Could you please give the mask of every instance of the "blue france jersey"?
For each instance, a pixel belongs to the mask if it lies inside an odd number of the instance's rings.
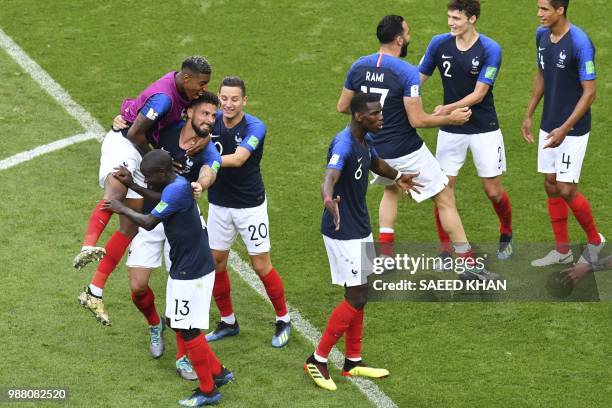
[[[472,134],[485,133],[497,130],[499,126],[494,103],[492,88],[501,67],[502,55],[501,47],[491,39],[481,34],[478,39],[468,51],[462,51],[457,48],[455,37],[448,33],[433,37],[419,66],[419,70],[423,75],[431,76],[436,67],[439,70],[443,84],[445,105],[459,101],[474,91],[477,82],[481,82],[490,86],[489,90],[483,99],[481,103],[471,106],[472,116],[466,124],[459,126],[442,126],[441,130],[451,133],[460,134]]]
[[[559,127],[565,122],[572,113],[583,93],[581,81],[591,81],[596,79],[594,59],[595,55],[595,48],[587,34],[577,26],[571,25],[569,31],[556,43],[552,43],[550,36],[550,29],[543,27],[538,28],[536,35],[537,59],[537,64],[544,77],[544,106],[540,128],[547,133]],[[580,136],[590,132],[591,128],[591,113],[590,108],[567,135],[570,136]]]
[[[389,55],[378,53],[360,58],[351,66],[345,81],[344,87],[357,93],[362,92],[377,93],[381,95],[381,103],[383,107],[384,124],[382,130],[373,136],[375,148],[383,159],[396,158],[407,155],[417,150],[422,146],[423,142],[408,120],[403,97],[420,97],[420,87],[419,72],[415,67],[403,60]]]
[[[166,236],[170,244],[170,258],[172,262],[170,275],[173,279],[182,280],[194,280],[215,271],[215,266],[209,244],[207,231],[202,224],[197,204],[194,199],[189,181],[183,177],[177,176],[175,180],[163,189],[161,200],[150,214],[162,220]]]
[[[327,157],[327,168],[341,170],[341,175],[334,188],[333,198],[340,196],[339,210],[340,216],[340,230],[336,232],[333,217],[328,211],[324,210],[322,219],[321,230],[322,234],[332,239],[345,240],[365,238],[371,234],[370,220],[366,203],[366,195],[368,187],[368,176],[372,160],[378,157],[371,134],[367,134],[365,138],[365,144],[362,144],[351,136],[350,131],[347,127],[335,136],[330,146]]]
[[[180,147],[179,142],[181,129],[185,126],[186,121],[181,121],[175,125],[165,128],[160,134],[160,139],[158,148],[168,152],[174,160],[182,165],[181,170],[179,174],[191,182],[197,181],[199,177],[199,171],[203,165],[207,165],[216,172],[220,170],[221,160],[220,155],[213,143],[208,143],[204,150],[192,157],[186,155],[186,151]]]
[[[220,172],[215,183],[208,191],[208,201],[216,205],[231,208],[251,208],[261,205],[265,200],[265,190],[260,170],[260,164],[263,154],[264,140],[266,133],[266,125],[256,117],[245,113],[243,118],[234,128],[226,128],[222,118],[222,112],[219,111],[211,136],[211,141],[222,155],[233,154],[239,146],[244,147],[252,153],[242,166],[237,168],[227,167]]]

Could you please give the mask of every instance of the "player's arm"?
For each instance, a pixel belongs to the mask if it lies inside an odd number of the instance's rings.
[[[454,110],[459,108],[470,107],[477,104],[481,103],[484,98],[487,94],[491,86],[485,83],[481,82],[477,82],[474,91],[464,97],[460,100],[453,103],[447,105],[443,105],[437,112],[443,114],[448,114]]]
[[[231,154],[221,156],[222,161],[221,164],[222,167],[241,167],[248,159],[251,155],[251,153],[248,149],[238,145],[235,152]]]
[[[121,201],[115,200],[106,200],[102,207],[104,210],[113,212],[128,217],[135,224],[149,231],[155,228],[155,226],[162,220],[150,214],[142,214],[137,212],[130,208],[125,206]]]
[[[419,77],[421,85],[422,86],[430,76],[426,75],[422,73],[419,73]]]
[[[393,180],[397,183],[405,190],[413,190],[418,193],[419,191],[417,187],[423,187],[423,185],[412,180],[419,175],[417,174],[412,174],[402,173],[393,168],[384,160],[373,156],[370,168],[373,172],[379,175]]]
[[[558,147],[563,141],[567,135],[574,126],[586,113],[596,98],[596,85],[595,80],[580,81],[584,93],[578,101],[572,113],[564,123],[558,128],[552,130],[547,137],[547,143],[543,148],[551,148]]]
[[[160,92],[149,97],[145,104],[138,114],[134,122],[127,132],[127,137],[136,147],[142,155],[143,155],[150,150],[146,136],[148,132],[152,129],[156,122],[162,118],[170,109],[172,105],[172,99],[167,95]]]
[[[350,114],[350,103],[352,99],[355,94],[355,92],[346,88],[343,88],[339,99],[337,105],[337,111],[340,113]]]
[[[159,202],[161,198],[161,192],[154,191],[141,186],[135,183],[133,180],[132,174],[130,172],[127,168],[123,166],[119,166],[116,171],[112,173],[113,177],[119,180],[123,185],[139,194],[144,198],[149,201],[154,202]]]
[[[341,197],[339,196],[333,197],[334,188],[341,175],[341,170],[334,168],[327,168],[324,175],[324,180],[321,186],[321,197],[322,197],[325,209],[333,216],[335,226],[337,232],[340,228],[340,221],[339,204]]]
[[[412,97],[405,97],[403,99],[406,112],[411,125],[414,128],[427,128],[438,127],[446,125],[461,125],[467,122],[471,115],[471,110],[466,107],[453,110],[451,113],[442,115],[431,115],[426,113],[423,108],[422,98],[420,96]]]

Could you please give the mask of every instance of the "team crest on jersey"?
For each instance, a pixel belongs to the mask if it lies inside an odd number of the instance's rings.
[[[194,163],[189,156],[185,156],[185,164],[182,168],[181,170],[181,174],[188,174],[191,170],[193,166]]]
[[[235,143],[236,141],[237,146],[241,144],[243,140],[243,139],[244,138],[240,137],[240,133],[238,132],[237,132],[234,137]]]
[[[559,55],[559,59],[557,65],[558,68],[565,68],[566,65],[565,64],[567,56],[566,51],[567,50],[562,50]]]
[[[479,74],[480,61],[479,61],[478,57],[476,57],[472,59],[472,61],[471,74],[475,75]]]

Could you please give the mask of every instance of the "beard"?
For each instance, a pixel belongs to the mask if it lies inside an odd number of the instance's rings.
[[[191,125],[192,127],[197,136],[201,137],[203,138],[208,136],[209,134],[209,130],[203,130],[197,127],[193,122],[192,120]]]
[[[400,58],[405,58],[407,55],[408,51],[408,47],[409,43],[407,42],[405,42],[402,46],[400,53]]]

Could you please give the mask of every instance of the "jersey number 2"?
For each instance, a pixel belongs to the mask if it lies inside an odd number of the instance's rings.
[[[448,61],[444,61],[442,65],[444,68],[443,76],[451,78],[452,76],[449,72],[451,67],[451,63]]]

